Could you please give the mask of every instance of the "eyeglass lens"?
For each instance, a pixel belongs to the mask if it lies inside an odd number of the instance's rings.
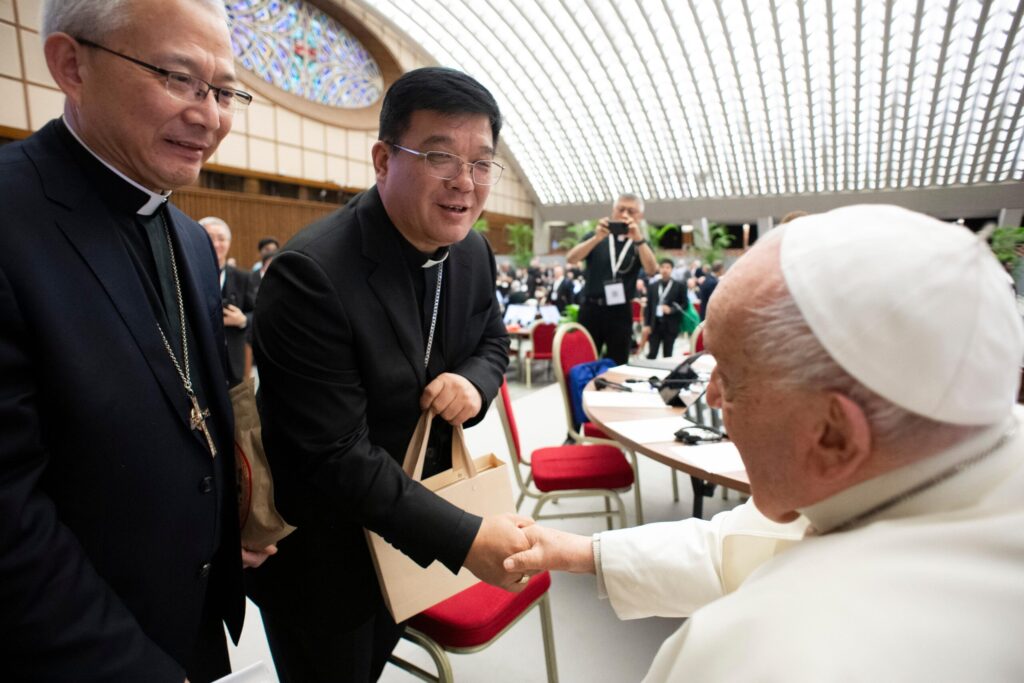
[[[459,157],[443,152],[426,152],[425,157],[431,173],[434,177],[449,180],[460,174],[464,163]],[[475,183],[483,185],[490,185],[496,183],[501,174],[501,167],[494,162],[486,160],[479,160],[470,164],[472,171],[472,177]]]

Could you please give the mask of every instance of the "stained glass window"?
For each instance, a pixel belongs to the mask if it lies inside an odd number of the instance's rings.
[[[376,103],[383,91],[383,81],[379,66],[363,45],[337,21],[322,11],[300,0],[240,0],[226,3],[230,23],[234,56],[244,67],[269,83],[287,92],[320,104],[342,108],[361,108]]]

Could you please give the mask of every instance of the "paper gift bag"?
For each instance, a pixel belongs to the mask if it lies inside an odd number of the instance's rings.
[[[493,454],[473,458],[469,455],[461,426],[454,428],[452,442],[452,468],[422,480],[425,451],[434,412],[428,411],[421,416],[407,450],[403,465],[405,473],[457,507],[483,517],[516,511],[507,465]],[[365,530],[384,599],[395,621],[401,622],[473,585],[480,580],[463,567],[456,576],[437,560],[424,569],[373,531]]]
[[[262,443],[260,422],[251,381],[247,380],[232,388],[229,392],[235,419],[235,458],[237,486],[239,501],[239,517],[242,546],[252,549],[261,549],[282,539],[296,528],[287,524],[277,511],[274,502],[273,481]]]

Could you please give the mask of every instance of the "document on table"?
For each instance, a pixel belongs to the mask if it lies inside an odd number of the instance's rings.
[[[692,422],[678,416],[636,420],[613,421],[606,424],[607,428],[625,439],[633,442],[642,444],[674,441],[674,433],[683,427],[694,426]]]
[[[707,472],[717,474],[745,471],[745,467],[734,443],[727,441],[693,446],[679,446],[672,449],[674,455],[684,458],[691,464]]]
[[[629,365],[620,365],[610,369],[609,372],[616,373],[632,377],[646,378],[655,377],[661,379],[665,377],[669,374],[670,370],[664,369],[648,368]]]
[[[666,404],[657,393],[643,392],[624,392],[612,390],[586,392],[585,403],[588,407],[640,408],[666,408]]]
[[[271,683],[277,679],[272,675],[264,662],[261,660],[241,670],[233,673],[218,679],[213,683]]]

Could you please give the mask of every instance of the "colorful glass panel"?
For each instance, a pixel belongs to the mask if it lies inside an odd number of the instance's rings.
[[[320,104],[342,108],[362,108],[373,104],[382,96],[383,81],[378,64],[360,42],[337,21],[322,11],[300,0],[239,0],[225,3],[229,18],[234,55],[241,65],[267,82],[287,92]]]

